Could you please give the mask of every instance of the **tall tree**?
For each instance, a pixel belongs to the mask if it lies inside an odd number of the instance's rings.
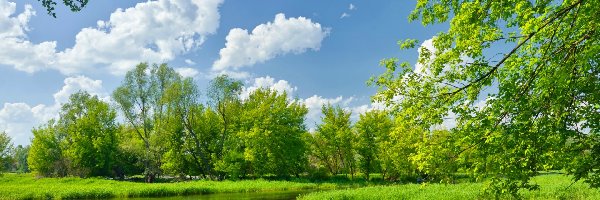
[[[355,164],[353,144],[355,138],[351,129],[352,128],[350,118],[351,113],[338,106],[335,107],[329,104],[322,107],[322,112],[324,116],[322,118],[322,124],[318,125],[316,133],[314,135],[313,145],[314,155],[329,169],[332,174],[349,173],[353,176],[355,171]]]
[[[244,141],[244,156],[246,161],[250,163],[253,173],[258,176],[269,174],[274,174],[280,177],[287,177],[291,175],[299,175],[304,169],[307,164],[307,159],[306,154],[307,148],[303,136],[306,132],[306,128],[304,124],[304,118],[308,111],[306,107],[297,101],[290,101],[286,93],[278,93],[275,91],[261,88],[252,92],[244,102],[243,109],[243,115],[238,134]]]
[[[160,172],[160,158],[165,151],[163,143],[164,134],[160,134],[160,129],[156,127],[164,118],[168,103],[168,98],[164,98],[165,91],[175,82],[181,78],[173,69],[164,64],[149,67],[147,63],[140,63],[133,69],[127,73],[123,82],[113,93],[113,97],[119,106],[128,124],[133,127],[133,130],[143,142],[145,151],[142,161],[146,169],[145,175],[147,182],[153,182],[155,178]]]
[[[212,157],[214,156],[219,130],[218,115],[210,109],[206,108],[199,102],[200,94],[192,78],[188,78],[175,83],[167,90],[165,98],[169,98],[165,125],[166,131],[170,134],[169,139],[170,147],[166,157],[166,167],[171,171],[182,174],[201,175],[206,178],[214,178],[214,163]]]
[[[381,146],[381,143],[388,140],[393,127],[393,122],[388,113],[378,110],[372,110],[360,115],[359,119],[355,125],[355,129],[357,133],[356,143],[355,145],[357,153],[359,156],[359,168],[365,175],[365,177],[368,181],[370,173],[381,171],[381,161],[384,153],[381,148],[389,148],[385,146]]]
[[[101,101],[97,96],[93,96],[85,92],[80,91],[70,96],[68,103],[63,103],[58,122],[59,130],[65,134],[65,138],[60,141],[64,146],[65,155],[69,158],[71,167],[70,174],[83,177],[96,176],[110,176],[112,175],[118,143],[116,134],[118,129],[116,122],[116,111],[110,107],[108,103]]]
[[[458,142],[454,145],[461,149],[455,159],[459,161],[469,160],[475,162],[466,170],[478,176],[491,176],[492,183],[487,190],[497,195],[511,194],[516,196],[520,189],[536,189],[537,185],[530,181],[530,177],[537,175],[539,171],[559,167],[575,175],[575,179],[586,179],[593,186],[600,186],[600,177],[596,171],[600,159],[595,154],[600,153],[598,135],[600,128],[600,70],[598,66],[600,49],[599,18],[600,0],[531,1],[525,0],[502,1],[486,0],[479,1],[463,0],[449,1],[441,0],[419,0],[409,19],[420,20],[425,25],[448,22],[450,26],[448,30],[437,35],[433,40],[433,49],[421,48],[419,61],[421,68],[415,71],[408,63],[398,63],[397,59],[389,59],[382,62],[388,71],[371,80],[381,87],[375,99],[384,101],[394,108],[396,115],[408,119],[408,123],[421,126],[426,130],[441,123],[445,116],[454,113],[457,117],[457,126],[451,135]],[[415,47],[416,40],[407,40],[400,43],[404,49]]]
[[[219,116],[220,120],[219,124],[221,129],[217,137],[215,151],[215,159],[217,162],[217,168],[222,172],[228,172],[231,174],[240,174],[243,167],[243,156],[237,153],[241,147],[240,144],[239,138],[231,137],[236,131],[234,126],[239,122],[239,118],[241,103],[239,96],[243,85],[240,81],[235,80],[225,75],[221,75],[214,78],[210,83],[207,93],[209,100],[209,104]],[[224,174],[220,173],[218,179],[224,179]]]

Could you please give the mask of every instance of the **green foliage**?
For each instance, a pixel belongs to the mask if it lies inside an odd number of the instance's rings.
[[[6,132],[0,132],[0,173],[6,170],[12,161],[11,155],[12,147],[11,139]]]
[[[12,154],[14,164],[13,165],[13,170],[18,173],[25,173],[29,172],[29,169],[27,161],[28,153],[29,155],[30,146],[27,146],[23,147],[22,145],[18,145],[18,146],[14,148],[13,155]]]
[[[598,111],[600,99],[600,71],[598,67],[600,36],[598,32],[600,2],[596,0],[534,1],[521,0],[503,1],[486,0],[482,1],[458,0],[419,0],[409,20],[419,20],[425,25],[448,22],[450,26],[448,31],[440,33],[433,39],[434,50],[421,48],[418,61],[424,70],[415,72],[410,65],[391,59],[382,62],[388,71],[370,80],[381,88],[374,99],[388,104],[396,117],[401,118],[410,126],[419,127],[423,130],[432,130],[442,122],[444,117],[453,112],[457,117],[457,125],[443,142],[457,155],[451,156],[463,169],[479,178],[491,177],[492,182],[487,188],[489,192],[498,195],[510,194],[517,197],[519,189],[538,189],[537,185],[530,180],[538,171],[555,168],[562,168],[575,175],[575,179],[587,179],[593,187],[600,185],[600,178],[595,175],[600,159],[593,154],[597,152],[600,115]],[[445,167],[417,166],[424,171],[453,171]],[[413,160],[429,162],[428,154],[419,153]],[[427,144],[427,140],[419,140],[419,147]],[[418,152],[433,151],[417,147]]]
[[[89,178],[85,179],[69,177],[70,178],[51,178],[37,179],[28,174],[7,174],[0,179],[0,199],[96,199],[150,197],[181,196],[198,194],[248,192],[281,191],[336,188],[335,184],[326,183],[322,184],[285,181],[250,180],[240,181],[204,181],[206,180],[170,183],[155,183],[151,184],[121,181],[108,180],[99,178]]]
[[[118,128],[115,121],[116,115],[116,111],[110,108],[108,104],[99,100],[97,96],[92,96],[85,92],[79,92],[70,96],[69,102],[63,105],[57,123],[52,120],[44,127],[33,130],[34,136],[28,161],[33,171],[42,176],[57,176],[74,175],[82,177],[97,176],[110,176],[113,172],[112,168],[115,164],[117,148],[118,143],[116,133]]]
[[[322,120],[322,124],[318,125],[316,133],[314,133],[312,141],[312,147],[313,155],[318,161],[318,166],[323,166],[329,169],[330,173],[334,175],[341,173],[345,173],[354,175],[356,166],[355,157],[354,159],[355,153],[353,146],[355,136],[352,131],[350,117],[351,113],[344,110],[339,106],[335,107],[331,105],[324,105],[322,108],[323,115]]]
[[[316,192],[301,196],[299,199],[309,200],[312,199],[450,199],[492,199],[494,196],[488,196],[480,191],[484,188],[486,183],[460,183],[458,184],[424,184],[420,185],[414,184],[357,188]],[[600,191],[589,187],[581,182],[577,182],[572,185],[570,178],[562,175],[545,175],[535,177],[531,180],[542,186],[540,190],[534,191],[524,191],[519,194],[525,199],[588,199],[596,199],[600,198]],[[511,199],[511,196],[502,196],[502,199]]]
[[[239,123],[242,103],[239,97],[242,89],[242,83],[229,77],[226,75],[220,75],[211,80],[207,93],[209,100],[209,104],[219,117],[219,121],[218,123],[220,130],[217,136],[213,158],[216,166],[215,168],[218,174],[218,179],[222,179],[225,178],[225,173],[228,172],[233,175],[230,177],[236,178],[240,175],[244,175],[245,165],[243,159],[243,155],[240,154],[242,148],[240,138],[234,137],[237,131],[235,126]]]
[[[32,142],[28,158],[28,164],[32,172],[38,175],[47,177],[60,176],[66,176],[67,172],[67,162],[64,156],[63,157],[59,136],[64,139],[64,135],[60,135],[58,131],[59,128],[54,120],[50,120],[47,124],[44,125],[32,130],[33,136]]]
[[[303,136],[307,132],[303,121],[308,111],[306,107],[297,101],[290,101],[285,93],[279,94],[275,91],[263,89],[258,89],[250,94],[247,100],[244,101],[243,108],[244,112],[241,122],[238,134],[243,140],[243,147],[244,159],[252,166],[250,166],[255,175],[259,176],[267,174],[274,174],[280,177],[286,177],[292,174],[298,175],[303,172],[307,163],[306,153],[307,149]]]
[[[168,98],[167,116],[164,122],[164,127],[168,136],[169,150],[165,153],[163,169],[167,171],[176,174],[202,175],[203,177],[208,178],[215,176],[213,157],[215,152],[218,137],[220,130],[219,119],[216,113],[209,108],[205,108],[199,101],[199,93],[192,79],[188,78],[174,83],[166,92],[165,98]]]
[[[355,141],[355,146],[359,159],[359,168],[365,175],[365,177],[368,181],[370,173],[387,171],[388,168],[382,169],[382,162],[386,162],[385,157],[385,150],[389,147],[381,145],[389,140],[391,131],[393,127],[393,121],[385,111],[373,110],[360,115],[360,119],[356,122],[355,127],[357,134],[357,138]]]
[[[61,138],[61,146],[64,146],[64,155],[69,158],[71,166],[71,174],[83,177],[96,176],[108,176],[112,175],[112,168],[115,162],[115,155],[118,143],[116,134],[118,128],[115,121],[116,115],[116,111],[110,108],[108,104],[98,99],[97,96],[92,96],[85,92],[79,92],[70,96],[69,102],[63,105],[58,124],[60,131],[66,133],[66,138]]]
[[[141,160],[145,168],[145,174],[147,182],[153,182],[156,176],[161,173],[160,167],[162,155],[166,152],[166,144],[164,140],[167,134],[161,125],[169,125],[160,123],[165,122],[167,117],[167,108],[173,99],[167,97],[166,92],[175,83],[181,80],[181,76],[165,64],[149,66],[145,63],[140,63],[135,68],[127,73],[123,82],[113,93],[113,98],[117,103],[127,122],[133,129],[137,135],[144,143],[144,152]]]

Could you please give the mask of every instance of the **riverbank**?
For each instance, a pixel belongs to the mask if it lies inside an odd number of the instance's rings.
[[[329,181],[314,183],[306,180],[284,181],[254,180],[228,181],[207,181],[203,180],[171,183],[155,183],[151,184],[135,182],[108,180],[99,178],[46,178],[36,179],[32,174],[5,174],[0,177],[0,199],[96,199],[119,198],[158,197],[183,196],[206,194],[235,193],[249,193],[262,193],[290,191],[311,191],[303,194],[300,198],[305,200],[320,199],[486,199],[481,192],[485,183],[435,184],[404,184],[381,186],[376,182],[366,182],[360,179],[352,181],[345,179],[334,179]],[[580,181],[571,185],[571,178],[560,174],[549,174],[536,177],[532,180],[541,185],[539,191],[525,191],[521,193],[525,199],[600,199],[600,190],[591,188]]]
[[[415,184],[410,184],[387,186],[379,186],[315,192],[300,196],[300,199],[304,200],[331,199],[431,199],[488,199],[491,197],[482,196],[482,189],[485,183],[461,183],[459,184],[427,184],[423,185]],[[600,190],[591,188],[586,184],[581,181],[572,184],[572,178],[559,174],[550,174],[548,175],[541,175],[533,178],[533,181],[540,185],[540,190],[534,191],[524,191],[521,193],[524,199],[542,199],[546,200],[561,199],[568,199],[572,200],[583,199],[600,199]]]
[[[77,178],[46,178],[36,179],[32,174],[4,174],[0,179],[0,199],[93,199],[116,198],[151,197],[180,196],[202,194],[223,193],[279,191],[302,190],[333,189],[341,187],[341,185],[332,183],[316,183],[284,181],[250,180],[234,181],[205,181],[203,180],[171,183],[154,183],[152,184],[133,182],[109,180],[98,178],[89,178],[85,179]]]

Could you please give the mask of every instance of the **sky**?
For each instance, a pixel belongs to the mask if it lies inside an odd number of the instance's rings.
[[[140,62],[167,63],[183,76],[194,78],[200,88],[206,88],[210,80],[218,74],[226,74],[242,81],[245,85],[242,98],[257,88],[268,88],[287,92],[305,104],[309,110],[306,122],[310,130],[319,122],[321,105],[329,103],[339,105],[353,113],[352,117],[355,121],[362,112],[379,107],[369,99],[377,90],[365,84],[370,77],[381,74],[385,69],[378,64],[382,59],[394,57],[415,64],[418,54],[417,50],[401,51],[396,42],[408,38],[417,39],[425,44],[436,34],[447,29],[447,25],[423,26],[419,21],[409,22],[407,18],[415,5],[414,1],[381,0],[363,1],[333,0],[329,1],[311,0],[274,1],[270,0],[165,0],[143,1],[128,0],[110,1],[92,1],[80,12],[72,13],[63,4],[56,7],[56,18],[49,16],[38,0],[0,0],[0,130],[8,133],[15,145],[28,145],[32,136],[31,129],[39,126],[57,116],[61,104],[67,102],[70,94],[84,90],[110,103],[112,91],[122,82],[125,73]]]

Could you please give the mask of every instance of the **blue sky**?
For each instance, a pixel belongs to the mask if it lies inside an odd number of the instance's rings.
[[[217,74],[226,73],[245,81],[245,94],[260,86],[288,92],[305,103],[309,109],[307,125],[312,128],[319,119],[319,107],[325,103],[338,104],[354,112],[354,119],[358,114],[374,107],[369,98],[377,90],[365,84],[369,77],[383,73],[383,68],[377,65],[381,59],[393,57],[414,63],[417,57],[417,51],[400,51],[396,41],[411,38],[425,41],[448,26],[442,25],[424,27],[420,22],[408,22],[407,17],[416,2],[391,0],[359,1],[334,0],[330,1],[306,0],[282,1],[175,0],[139,1],[128,0],[116,1],[91,1],[85,9],[78,13],[71,13],[62,5],[57,6],[57,19],[50,17],[37,0],[0,0],[0,11],[4,11],[0,19],[0,131],[4,130],[12,137],[15,144],[29,144],[30,129],[56,116],[60,104],[65,102],[69,95],[79,90],[85,90],[109,102],[112,90],[120,84],[124,73],[138,62],[165,62],[177,69],[182,75],[194,77],[200,87],[205,89],[209,80]]]

